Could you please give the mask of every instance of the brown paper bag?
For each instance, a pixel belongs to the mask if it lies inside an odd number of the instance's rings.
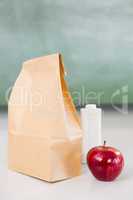
[[[12,90],[9,102],[9,168],[25,174],[51,182],[53,182],[80,175],[81,171],[81,144],[82,135],[78,116],[70,95],[68,91],[68,88],[64,79],[64,68],[61,55],[57,54],[37,58],[24,62],[22,70]]]

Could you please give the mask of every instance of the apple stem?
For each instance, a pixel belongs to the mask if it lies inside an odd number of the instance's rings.
[[[106,146],[106,141],[104,139],[104,146]]]

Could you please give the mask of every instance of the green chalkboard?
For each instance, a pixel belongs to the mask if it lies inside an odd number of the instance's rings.
[[[76,104],[83,104],[87,102],[99,102],[103,104],[110,104],[112,100],[115,103],[121,103],[126,95],[129,103],[133,103],[133,93],[132,93],[133,77],[133,4],[131,0],[89,0],[85,1],[81,0],[12,0],[1,0],[0,3],[0,105],[6,105],[5,93],[9,87],[13,84],[21,68],[22,62],[33,57],[40,56],[57,52],[61,52],[64,56],[64,60],[68,73],[67,79],[69,84],[72,95]]]

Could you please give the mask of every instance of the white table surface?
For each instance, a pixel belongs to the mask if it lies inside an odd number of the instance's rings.
[[[86,166],[83,167],[83,174],[79,177],[56,183],[52,184],[14,172],[7,169],[7,113],[0,113],[0,200],[55,200],[53,199],[62,200],[67,200],[71,199],[82,200],[105,200],[132,200],[133,198],[133,113],[131,112],[125,115],[114,112],[104,112],[103,117],[103,139],[107,140],[109,145],[113,145],[122,151],[125,157],[125,167],[123,172],[119,178],[116,181],[107,183],[97,181],[90,173]]]

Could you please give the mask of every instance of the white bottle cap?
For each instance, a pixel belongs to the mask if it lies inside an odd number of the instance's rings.
[[[90,108],[95,109],[96,109],[96,104],[88,104],[84,107],[87,108],[92,109]]]

